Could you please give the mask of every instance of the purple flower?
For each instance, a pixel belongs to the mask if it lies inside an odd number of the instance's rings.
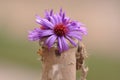
[[[28,36],[29,40],[34,41],[39,40],[40,39],[40,35],[39,35],[41,30],[39,29],[41,28],[36,28],[32,31],[29,31],[29,35]]]
[[[49,47],[47,48],[51,48],[55,42],[57,42],[58,48],[60,52],[62,52],[68,50],[69,48],[67,41],[69,41],[72,45],[77,46],[77,45],[74,41],[74,39],[82,40],[82,35],[86,35],[87,33],[87,31],[83,24],[77,21],[73,21],[69,19],[71,18],[67,17],[66,17],[65,13],[61,10],[63,9],[60,9],[60,12],[55,14],[54,15],[53,10],[49,11],[46,11],[45,14],[45,18],[41,18],[41,17],[37,15],[36,18],[36,22],[42,26],[40,28],[36,28],[32,31],[30,31],[28,38],[29,36],[29,40],[35,41],[36,40],[40,40],[42,38],[46,38],[45,42],[44,43]]]

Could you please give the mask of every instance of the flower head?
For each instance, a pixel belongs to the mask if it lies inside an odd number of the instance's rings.
[[[67,18],[65,14],[62,10],[61,8],[60,11],[61,12],[54,14],[53,11],[54,10],[48,11],[45,12],[45,16],[46,17],[42,18],[41,17],[37,15],[36,17],[36,21],[39,25],[40,23],[40,28],[36,28],[32,31],[30,31],[29,36],[28,34],[29,40],[35,41],[36,40],[40,40],[42,38],[46,38],[45,42],[44,43],[49,47],[47,48],[51,48],[55,43],[56,42],[57,42],[58,48],[60,52],[61,52],[65,51],[69,49],[69,46],[67,40],[73,45],[76,46],[78,45],[74,42],[74,39],[82,40],[82,35],[86,35],[87,33],[86,29],[87,28],[83,27],[83,24],[77,21],[75,21],[71,20],[68,16]]]

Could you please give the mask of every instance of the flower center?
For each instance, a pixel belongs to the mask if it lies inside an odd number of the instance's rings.
[[[68,31],[67,27],[62,24],[57,24],[59,25],[56,25],[54,29],[54,33],[58,36],[64,36]]]

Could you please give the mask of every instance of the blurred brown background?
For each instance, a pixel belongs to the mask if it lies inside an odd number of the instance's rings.
[[[48,9],[46,10],[54,9],[55,12],[59,11],[60,8],[63,8],[67,15],[71,17],[71,19],[74,19],[80,21],[85,24],[88,30],[88,35],[84,37],[83,41],[86,45],[89,57],[87,60],[88,66],[89,64],[90,70],[88,76],[88,80],[120,80],[120,75],[119,77],[120,68],[119,70],[120,64],[120,41],[120,34],[119,36],[120,28],[120,0],[0,0],[0,80],[39,80],[40,71],[41,67],[40,63],[37,59],[38,57],[35,53],[39,47],[37,43],[38,42],[31,42],[27,40],[28,31],[38,26],[35,22],[35,15],[37,14],[43,17],[44,11],[44,10]],[[16,77],[18,78],[14,78],[14,75],[18,76]],[[79,71],[77,77],[79,78]],[[24,77],[23,75],[24,72]]]

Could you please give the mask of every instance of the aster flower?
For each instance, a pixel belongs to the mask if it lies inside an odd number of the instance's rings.
[[[39,40],[43,38],[46,38],[45,42],[43,43],[49,47],[47,48],[51,48],[56,42],[58,46],[57,46],[60,52],[61,52],[65,51],[69,49],[69,46],[67,41],[69,41],[72,45],[77,46],[77,45],[74,41],[74,39],[77,39],[81,41],[82,40],[82,36],[87,34],[86,28],[82,26],[84,25],[83,24],[77,21],[72,20],[68,17],[65,14],[62,10],[61,8],[60,11],[61,12],[54,14],[53,11],[54,10],[48,11],[45,12],[45,16],[46,17],[42,18],[41,17],[37,15],[36,17],[36,21],[39,25],[40,23],[40,28],[36,28],[32,31],[30,31],[28,37],[30,38],[28,39],[34,41]]]

